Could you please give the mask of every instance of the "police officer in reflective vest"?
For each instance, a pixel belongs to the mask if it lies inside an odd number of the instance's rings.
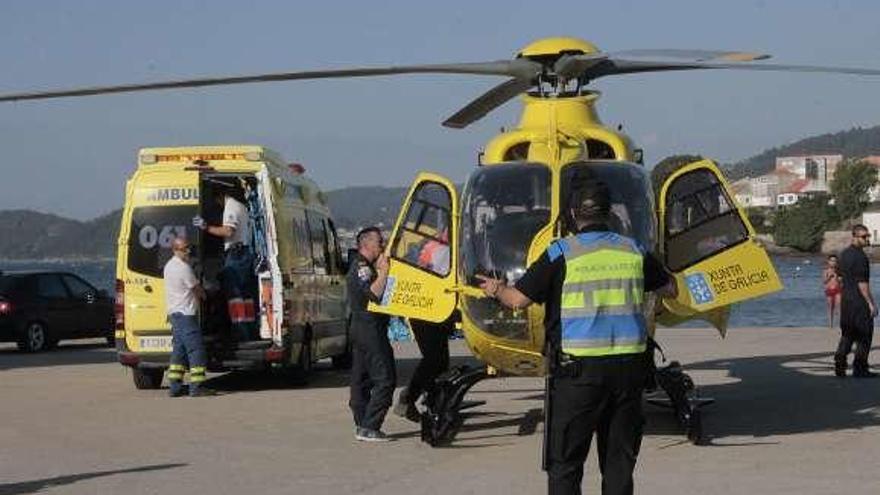
[[[675,295],[675,284],[658,261],[646,252],[634,239],[609,231],[610,195],[606,184],[590,179],[574,190],[569,205],[577,233],[553,242],[512,288],[503,281],[480,276],[483,292],[509,307],[522,308],[534,302],[545,304],[546,354],[553,371],[552,387],[548,390],[550,417],[545,419],[545,428],[549,428],[549,441],[545,449],[550,494],[580,494],[583,471],[592,436],[596,433],[603,494],[633,494],[633,472],[642,437],[642,392],[649,370],[647,354],[647,329],[643,312],[644,292],[657,291],[662,295]]]
[[[353,254],[347,276],[347,285],[351,315],[350,332],[353,356],[349,403],[355,423],[355,436],[358,441],[373,442],[384,442],[390,440],[381,429],[387,412],[392,403],[396,379],[395,360],[388,336],[389,316],[367,311],[368,302],[379,302],[384,291],[389,269],[388,260],[383,253],[384,243],[380,229],[368,226],[356,235],[357,252]]]

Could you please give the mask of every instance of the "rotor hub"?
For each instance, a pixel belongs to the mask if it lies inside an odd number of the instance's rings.
[[[569,37],[552,37],[537,40],[529,44],[523,48],[516,54],[516,58],[544,59],[552,57],[557,58],[565,54],[590,54],[601,52],[595,45],[579,38]]]

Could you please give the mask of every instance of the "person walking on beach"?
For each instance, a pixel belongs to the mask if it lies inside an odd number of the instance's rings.
[[[869,370],[868,357],[871,346],[874,328],[873,320],[879,313],[870,289],[870,266],[869,261],[863,250],[870,244],[870,234],[864,225],[858,224],[853,227],[851,245],[840,253],[840,270],[842,281],[841,314],[840,318],[841,336],[835,356],[835,376],[846,377],[847,357],[855,342],[856,348],[854,355],[852,376],[858,378],[871,378],[877,375]]]
[[[829,329],[833,329],[834,325],[834,313],[840,308],[842,288],[841,287],[841,278],[839,272],[839,263],[837,255],[832,254],[827,257],[825,268],[822,275],[824,292],[827,302]]]
[[[163,274],[166,299],[166,311],[172,327],[172,351],[167,376],[169,384],[169,396],[176,397],[183,395],[183,379],[188,365],[190,374],[189,395],[193,397],[213,395],[213,391],[204,388],[202,384],[206,379],[206,371],[207,357],[197,316],[199,302],[204,300],[205,294],[189,263],[190,259],[190,246],[185,238],[179,237],[172,241],[173,255],[164,267]]]
[[[632,495],[634,488],[633,474],[643,434],[642,392],[649,370],[646,357],[648,333],[643,313],[644,293],[652,290],[673,298],[676,293],[675,283],[658,261],[634,239],[609,231],[611,204],[608,186],[598,181],[587,181],[574,191],[570,212],[578,232],[551,243],[543,255],[531,265],[515,286],[508,286],[504,281],[479,275],[481,290],[507,307],[522,308],[534,303],[546,303],[545,320],[548,359],[554,364],[552,385],[548,384],[550,418],[545,418],[545,428],[549,428],[549,442],[545,445],[549,495],[581,494],[584,465],[595,432],[604,495]]]

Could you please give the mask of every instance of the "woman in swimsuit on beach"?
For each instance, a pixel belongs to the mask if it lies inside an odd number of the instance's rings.
[[[841,283],[841,278],[838,271],[838,259],[836,255],[828,255],[826,262],[826,266],[823,272],[823,284],[828,308],[829,328],[834,329],[834,318],[835,308],[839,308],[841,299],[841,294],[842,290]]]

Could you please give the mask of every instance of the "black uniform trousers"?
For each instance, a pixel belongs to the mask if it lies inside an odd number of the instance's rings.
[[[427,322],[422,320],[410,319],[409,322],[422,357],[414,371],[406,391],[405,402],[415,403],[422,393],[432,391],[436,378],[448,369],[450,360],[448,340],[454,327],[454,322],[451,318],[440,323]]]
[[[642,355],[629,357],[599,358],[580,358],[562,366],[552,379],[550,431],[548,461],[549,495],[580,494],[584,464],[590,447],[592,436],[596,434],[599,466],[602,474],[602,493],[606,495],[633,494],[633,473],[642,438],[644,421],[642,409],[642,394],[647,370],[646,361]]]
[[[857,307],[850,311],[843,311],[848,308],[842,308],[840,321],[841,329],[841,336],[835,356],[835,365],[838,370],[845,370],[848,355],[855,343],[855,348],[853,364],[853,374],[858,375],[863,374],[869,371],[868,357],[872,344],[874,328],[874,322],[866,305],[862,307]]]
[[[353,362],[352,363],[349,405],[352,411],[355,424],[360,427],[373,430],[380,430],[387,412],[392,403],[396,379],[395,362],[393,352],[387,334],[387,319],[353,313],[350,330],[352,341]]]

